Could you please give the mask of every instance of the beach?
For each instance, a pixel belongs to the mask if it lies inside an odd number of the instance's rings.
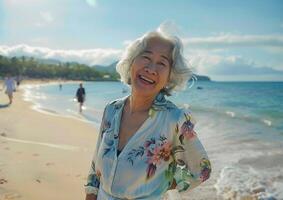
[[[50,114],[39,112],[32,108],[34,104],[23,100],[24,89],[19,89],[14,95],[14,101],[12,105],[7,107],[5,105],[8,100],[3,91],[0,92],[0,149],[0,200],[17,199],[23,200],[52,199],[73,200],[84,199],[85,195],[84,190],[84,186],[96,143],[97,135],[97,128],[92,124],[72,118],[49,113]],[[202,192],[203,188],[189,194],[190,199],[216,199],[215,189],[212,193]],[[30,85],[42,84],[42,82],[35,81],[27,83]],[[185,194],[182,199],[188,199]]]
[[[14,93],[14,101],[12,105],[8,107],[3,106],[9,101],[3,91],[0,91],[0,127],[0,200],[13,199],[29,200],[46,199],[66,199],[71,200],[84,199],[84,186],[97,139],[97,132],[93,125],[81,122],[75,119],[51,115],[43,114],[31,109],[31,103],[22,100],[22,95],[23,91],[21,89]]]
[[[14,93],[15,97],[12,106],[6,106],[8,100],[3,91],[0,91],[0,200],[15,199],[27,200],[48,199],[63,199],[69,200],[84,199],[84,186],[89,169],[96,143],[97,133],[105,103],[112,99],[130,94],[121,92],[124,91],[124,86],[117,82],[95,82],[85,83],[87,94],[87,101],[82,115],[78,114],[77,102],[73,102],[73,92],[77,87],[77,83],[64,83],[62,91],[58,90],[58,82],[48,82],[35,81],[27,83]],[[192,100],[194,115],[197,121],[196,132],[206,149],[212,164],[212,173],[210,179],[197,188],[189,192],[185,192],[175,199],[191,200],[222,199],[238,200],[275,199],[282,199],[283,178],[282,171],[283,162],[281,116],[283,112],[268,109],[263,119],[256,117],[253,111],[262,112],[262,109],[250,106],[248,100],[239,95],[239,101],[249,105],[250,110],[237,109],[237,105],[242,109],[243,103],[239,104],[231,103],[236,98],[227,99],[235,84],[230,85],[219,83],[200,83],[206,92],[201,92],[196,89],[189,89],[182,93],[173,100],[181,103],[184,98]],[[243,85],[237,84],[237,93],[246,93],[254,88],[251,84]],[[266,87],[266,91],[271,91],[270,88],[283,88],[281,83],[277,86],[263,84],[262,88]],[[215,87],[220,92],[211,100],[206,102],[205,96],[211,96],[216,93]],[[260,106],[263,106],[263,102],[270,102],[267,96],[262,99],[257,98]],[[274,101],[274,107],[277,108],[281,101],[278,96],[278,101]],[[227,102],[220,102],[223,96]],[[247,97],[254,101],[255,96]],[[219,107],[215,106],[217,102],[221,103]],[[265,91],[258,91],[261,96]],[[168,193],[163,199],[168,199]],[[203,102],[198,106],[197,101]],[[278,94],[276,89],[273,94]],[[277,99],[273,95],[271,99]]]

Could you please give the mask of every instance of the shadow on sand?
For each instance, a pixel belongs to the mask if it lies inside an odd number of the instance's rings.
[[[6,104],[0,104],[0,109],[9,107],[11,105],[8,103]]]

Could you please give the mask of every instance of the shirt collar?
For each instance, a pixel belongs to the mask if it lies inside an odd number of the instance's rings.
[[[156,97],[154,100],[152,105],[149,111],[149,116],[152,111],[150,110],[157,111],[163,111],[169,109],[175,108],[176,106],[171,102],[167,100],[166,101],[165,94],[162,92],[160,92]],[[116,109],[118,109],[122,108],[126,101],[126,99],[130,96],[128,95],[114,102],[114,105]]]

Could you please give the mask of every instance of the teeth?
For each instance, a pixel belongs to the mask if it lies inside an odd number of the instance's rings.
[[[146,81],[152,84],[156,82],[148,78],[141,75],[140,74],[140,78],[141,78]]]

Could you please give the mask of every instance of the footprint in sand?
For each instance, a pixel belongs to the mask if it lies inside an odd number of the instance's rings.
[[[77,174],[76,177],[80,177],[81,175],[82,174]]]
[[[0,134],[2,137],[6,137],[7,135],[7,134],[3,132]]]
[[[6,150],[10,150],[10,148],[8,147],[3,148]]]
[[[52,162],[48,162],[44,165],[49,166],[51,166],[55,164]]]
[[[7,180],[2,178],[1,180],[0,178],[0,184],[4,184],[8,182]]]
[[[35,157],[39,156],[39,154],[35,153],[31,155]]]
[[[40,183],[42,182],[38,179],[36,179],[36,182]]]

